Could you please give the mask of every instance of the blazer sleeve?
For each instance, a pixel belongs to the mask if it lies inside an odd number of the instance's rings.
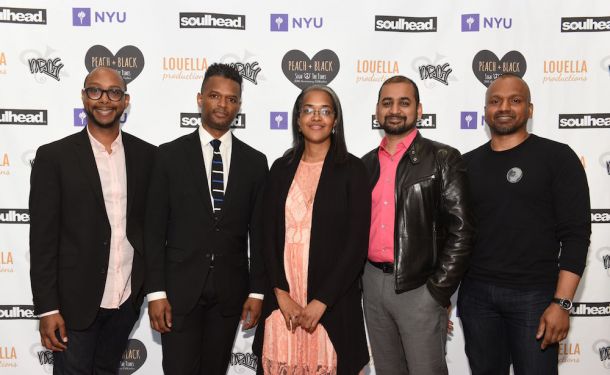
[[[59,309],[58,278],[58,261],[61,215],[61,188],[58,162],[48,147],[43,146],[38,149],[32,169],[30,180],[29,210],[30,216],[30,268],[31,284],[36,315]]]
[[[322,287],[311,299],[316,299],[326,304],[329,309],[342,297],[360,276],[367,257],[369,240],[371,208],[371,196],[366,169],[362,161],[354,157],[350,161],[346,190],[348,211],[345,217],[348,221],[348,225],[344,247],[339,249],[338,261],[333,271],[325,274],[326,279]]]
[[[171,167],[169,153],[167,149],[161,146],[156,152],[154,165],[152,171],[148,191],[146,209],[144,235],[144,251],[146,267],[145,288],[145,294],[161,291],[165,291],[165,253],[167,230],[167,226],[170,213],[169,196],[170,192],[169,187],[169,177],[168,172]]]
[[[263,244],[263,215],[264,209],[263,198],[268,172],[267,158],[263,155],[256,167],[256,180],[254,185],[252,198],[253,204],[253,209],[251,213],[249,226],[250,246],[250,292],[255,293],[264,294],[266,285],[265,269],[262,252]]]

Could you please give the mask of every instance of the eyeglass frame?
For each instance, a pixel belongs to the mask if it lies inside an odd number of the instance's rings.
[[[331,108],[326,106],[318,109],[316,109],[310,106],[306,106],[308,107],[303,108],[299,111],[301,115],[308,116],[315,116],[316,114],[321,117],[327,118],[330,117],[335,114],[335,111]],[[329,110],[328,114],[324,114],[321,112],[325,110]],[[304,112],[306,111],[311,111],[310,113]]]
[[[88,99],[93,100],[100,100],[105,93],[109,101],[118,102],[122,100],[125,96],[130,94],[126,91],[121,90],[123,89],[118,88],[102,89],[98,87],[94,86],[93,86],[82,88],[85,93]],[[110,90],[116,90],[121,92],[122,93],[120,97],[116,100],[111,98],[109,94]],[[101,92],[100,96],[96,98],[92,98],[89,92],[87,91],[91,89],[95,89],[100,91]]]

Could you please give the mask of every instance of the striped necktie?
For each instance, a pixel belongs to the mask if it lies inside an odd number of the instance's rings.
[[[224,185],[223,162],[219,148],[221,141],[217,139],[213,139],[210,143],[213,148],[213,154],[211,170],[211,193],[213,200],[214,213],[219,214],[223,205],[224,197]]]

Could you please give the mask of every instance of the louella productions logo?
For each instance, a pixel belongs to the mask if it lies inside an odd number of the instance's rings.
[[[198,128],[201,124],[201,120],[200,113],[180,113],[180,128]],[[238,129],[242,129],[246,128],[246,113],[238,113],[236,117],[231,124],[229,128]]]
[[[595,254],[596,259],[600,262],[605,270],[608,276],[610,276],[610,248],[609,246],[605,246],[598,249]]]
[[[486,50],[481,50],[473,57],[472,68],[474,73],[478,80],[487,87],[499,76],[505,73],[511,73],[523,78],[527,68],[526,60],[523,55],[518,51],[513,50],[507,53],[500,60],[492,51]]]
[[[37,360],[45,374],[53,374],[53,365],[54,361],[53,356],[53,352],[45,348],[38,342],[31,345],[29,351],[30,355]]]
[[[0,209],[0,224],[29,224],[30,221],[29,210],[25,209]]]
[[[95,23],[126,23],[127,15],[125,11],[120,12],[116,11],[96,11],[92,12],[91,8],[72,8],[72,22],[73,26],[92,26],[92,18]]]
[[[5,7],[0,7],[0,23],[7,23],[30,24],[47,25],[47,13],[46,9],[15,8]]]
[[[47,45],[45,52],[43,53],[34,49],[30,49],[23,51],[20,55],[20,61],[27,66],[37,83],[45,83],[48,77],[50,77],[58,81],[63,77],[67,77],[69,75],[65,72],[64,65],[61,61],[61,58],[57,56],[57,51]]]
[[[0,125],[47,125],[48,121],[47,110],[37,109],[0,109]]]
[[[597,317],[610,316],[610,302],[574,302],[572,310],[570,312],[570,316],[577,317]]]
[[[13,273],[14,271],[14,267],[13,252],[9,250],[0,250],[0,274],[3,273]]]
[[[610,19],[609,15],[604,17],[561,17],[561,32],[597,32],[610,31]]]
[[[610,113],[592,113],[588,114],[558,114],[558,125],[559,129],[587,129],[610,128]]]
[[[124,352],[120,362],[119,369],[119,374],[122,375],[132,374],[142,367],[147,358],[147,351],[145,346],[140,340],[134,339],[129,339],[127,346]]]
[[[5,75],[7,74],[6,65],[7,65],[5,53],[4,52],[0,52],[0,75]]]
[[[9,175],[10,175],[10,163],[8,153],[4,153],[3,156],[1,156],[0,161],[0,176]]]
[[[610,175],[610,152],[606,152],[599,156],[599,163],[601,167],[605,169],[608,175]]]
[[[275,112],[271,111],[273,112],[270,112],[270,129],[275,130],[284,130],[288,129],[288,112],[279,112],[275,111]]]
[[[231,354],[230,366],[242,366],[247,368],[255,372],[257,368],[257,356],[252,353],[235,352]]]
[[[193,80],[202,81],[204,77],[205,72],[208,68],[208,62],[206,57],[180,57],[166,56],[162,58],[162,80]]]
[[[543,83],[562,82],[587,81],[587,77],[588,69],[586,60],[545,60],[543,64]]]
[[[580,363],[580,357],[581,353],[580,344],[577,342],[567,342],[563,341],[558,344],[558,364],[576,363]]]
[[[38,319],[34,312],[34,305],[0,305],[0,320],[24,320],[22,319],[30,320],[34,320]]]
[[[179,28],[217,28],[221,29],[244,30],[246,29],[246,15],[224,14],[209,13],[203,12],[204,13],[181,12],[179,14]]]
[[[74,122],[74,126],[79,127],[83,127],[87,125],[88,123],[88,119],[86,114],[84,108],[74,108],[73,111]],[[127,120],[128,114],[127,110],[125,110],[119,120],[121,124],[125,124]]]
[[[17,358],[18,360],[17,352],[14,346],[11,345],[7,346],[0,345],[0,368],[18,368]]]
[[[480,20],[483,20],[482,24],[482,28],[487,29],[510,29],[512,26],[512,18],[498,17],[481,17],[480,14],[461,14],[461,32],[479,32],[481,28],[481,24]]]
[[[300,89],[316,84],[327,85],[337,76],[340,66],[339,58],[334,51],[327,49],[322,50],[317,53],[310,59],[304,52],[295,49],[287,52],[282,59],[282,69],[287,79]]]
[[[397,60],[384,60],[362,59],[358,59],[356,65],[356,83],[379,83],[383,82],[391,76],[394,75],[400,74],[399,64]]]
[[[450,68],[449,63],[446,63],[442,65],[424,65],[419,67],[420,78],[423,80],[432,79],[445,85],[448,85],[448,79],[449,75],[453,70]]]
[[[437,17],[411,17],[395,16],[375,15],[375,23],[374,30],[377,31],[402,32],[437,32]]]
[[[604,223],[606,224],[610,223],[610,209],[591,209],[591,222],[594,223]]]
[[[437,125],[436,114],[422,114],[422,117],[417,121],[416,126],[419,129],[436,129]],[[375,130],[381,129],[381,126],[376,117],[373,113],[372,118],[372,129]]]
[[[100,45],[93,45],[87,52],[85,56],[85,63],[86,69],[90,72],[94,69],[101,66],[106,67],[110,67],[117,70],[125,80],[129,84],[138,77],[144,67],[144,57],[141,51],[136,47],[132,45],[128,45],[121,48],[114,55],[107,47]]]
[[[323,17],[291,17],[287,14],[270,14],[270,31],[275,32],[285,32],[289,31],[289,21],[292,21],[290,27],[293,29],[319,29],[323,27]]]
[[[597,356],[598,355],[602,366],[606,369],[610,369],[610,342],[606,339],[601,339],[594,342],[592,346],[593,353]]]

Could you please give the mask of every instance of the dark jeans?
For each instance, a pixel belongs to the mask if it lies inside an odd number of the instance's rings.
[[[457,303],[458,311],[463,327],[466,352],[473,375],[508,375],[511,362],[512,362],[515,375],[533,374],[550,375],[558,373],[558,344],[553,345],[544,350],[540,348],[541,340],[536,340],[536,333],[540,317],[549,305],[554,293],[554,287],[535,289],[516,289],[501,287],[489,283],[466,279],[461,284]]]
[[[129,335],[138,317],[138,312],[134,309],[131,297],[122,304],[119,309],[100,309],[93,324],[85,330],[80,331],[67,329],[68,342],[66,351],[61,352],[53,352],[54,360],[53,375],[113,375],[118,373],[121,358],[127,343]]]

